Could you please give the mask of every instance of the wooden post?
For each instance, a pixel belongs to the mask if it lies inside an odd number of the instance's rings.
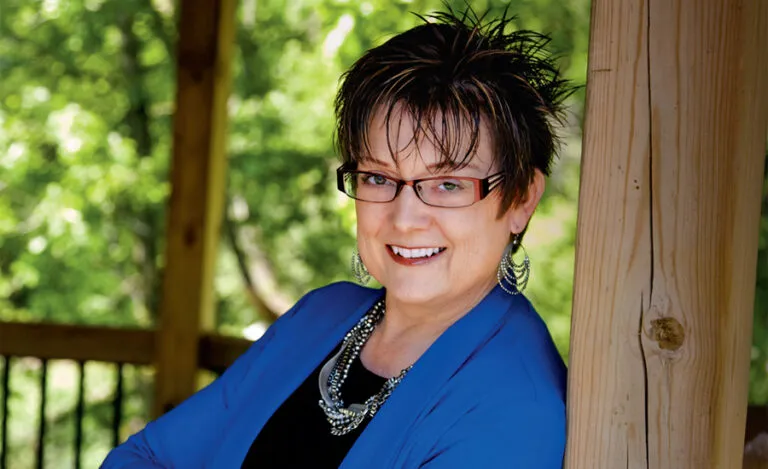
[[[195,391],[198,359],[198,341],[202,330],[213,328],[214,323],[213,300],[213,276],[224,204],[226,163],[225,146],[227,111],[226,107],[231,81],[231,60],[234,38],[236,0],[182,0],[179,20],[179,41],[177,51],[177,98],[174,119],[173,160],[171,177],[172,187],[168,220],[166,258],[159,326],[156,338],[156,391],[153,409],[155,417],[177,405]]]
[[[768,116],[768,2],[761,0],[593,0],[585,133],[580,194],[569,377],[567,469],[735,469],[742,464],[761,191]]]

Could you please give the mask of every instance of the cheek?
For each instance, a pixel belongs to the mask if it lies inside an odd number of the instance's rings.
[[[508,243],[509,237],[509,231],[504,221],[496,219],[495,213],[476,217],[467,217],[457,222],[452,230],[448,230],[457,250],[464,255],[472,257],[482,262],[500,259],[504,249]]]
[[[377,210],[376,206],[365,205],[359,202],[356,204],[356,215],[357,231],[358,235],[369,236],[378,230],[378,226],[381,225],[384,218],[380,210]]]
[[[497,219],[496,213],[486,209],[472,212],[450,214],[442,220],[441,225],[446,233],[450,234],[458,240],[466,241],[472,245],[473,249],[479,250],[483,250],[488,242],[494,243],[496,239],[505,236],[507,229],[502,220]]]

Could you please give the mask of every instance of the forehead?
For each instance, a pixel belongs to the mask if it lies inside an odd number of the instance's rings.
[[[383,107],[373,113],[363,139],[362,151],[357,159],[359,163],[375,161],[384,164],[399,167],[403,164],[422,164],[435,170],[473,168],[485,171],[495,166],[490,133],[484,120],[474,123],[463,117],[438,112],[418,118],[402,106]]]

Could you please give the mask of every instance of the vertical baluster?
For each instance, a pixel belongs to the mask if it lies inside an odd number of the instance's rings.
[[[2,378],[2,386],[3,392],[2,405],[2,421],[1,426],[2,436],[0,442],[0,469],[7,469],[8,446],[7,444],[8,434],[8,424],[9,406],[8,404],[10,392],[10,376],[11,362],[12,360],[10,356],[5,356]]]
[[[84,413],[84,394],[85,372],[85,362],[79,360],[78,364],[79,370],[79,376],[77,394],[77,399],[75,417],[75,438],[74,442],[75,446],[75,461],[74,465],[75,469],[80,469],[81,465],[82,443],[82,432]]]
[[[46,414],[47,374],[48,363],[47,359],[43,359],[42,362],[40,383],[41,393],[41,399],[39,413],[39,429],[37,451],[37,462],[36,467],[39,469],[43,469],[44,465],[44,441],[46,425],[45,412]]]
[[[113,447],[120,445],[120,428],[122,421],[123,388],[124,370],[124,364],[118,362],[116,365],[117,378],[113,404]]]

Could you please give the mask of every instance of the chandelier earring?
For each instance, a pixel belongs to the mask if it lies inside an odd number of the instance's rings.
[[[358,251],[356,249],[352,255],[351,264],[351,269],[354,276],[358,283],[362,285],[366,285],[370,280],[371,276],[364,264]]]
[[[520,294],[526,288],[530,275],[530,260],[528,255],[521,243],[521,236],[519,233],[506,248],[502,257],[497,273],[498,282],[501,288],[509,294],[513,295]],[[524,255],[523,259],[519,263],[514,260],[514,253],[521,248]]]

